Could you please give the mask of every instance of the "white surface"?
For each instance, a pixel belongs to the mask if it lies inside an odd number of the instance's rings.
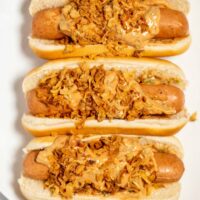
[[[28,142],[31,137],[23,131],[20,121],[24,108],[25,103],[21,89],[22,80],[24,75],[33,67],[38,65],[44,61],[36,59],[29,49],[27,43],[27,39],[30,29],[30,18],[28,14],[28,0],[16,1],[6,1],[0,0],[0,17],[1,21],[0,32],[1,43],[0,52],[1,57],[0,90],[1,94],[0,107],[0,126],[1,130],[0,137],[0,191],[11,200],[19,200],[23,199],[20,194],[17,182],[17,178],[20,176],[20,172],[22,156],[22,147]],[[191,112],[196,111],[200,112],[200,28],[199,24],[200,18],[200,0],[191,0],[191,11],[189,17],[190,24],[193,41],[191,48],[185,54],[171,59],[177,64],[181,66],[186,74],[189,83],[186,94],[188,107]],[[200,199],[200,128],[199,120],[194,123],[189,123],[178,135],[185,149],[185,164],[186,170],[183,178],[182,179],[182,187],[181,200],[196,200]]]

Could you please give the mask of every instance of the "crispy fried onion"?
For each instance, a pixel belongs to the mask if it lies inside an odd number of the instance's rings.
[[[155,178],[155,173],[157,169],[156,163],[154,159],[154,152],[161,151],[161,149],[157,148],[154,143],[145,141],[143,138],[123,138],[119,136],[111,136],[109,137],[102,137],[91,141],[75,139],[72,137],[67,139],[65,145],[60,148],[55,148],[51,154],[47,153],[49,162],[50,169],[49,170],[51,176],[44,182],[45,188],[49,188],[53,195],[60,195],[66,198],[71,198],[75,194],[92,194],[103,195],[126,191],[136,195],[149,195],[154,188],[161,187],[163,185],[152,183]],[[163,146],[162,151],[168,151]],[[45,150],[40,152],[45,155]]]
[[[149,116],[156,115],[162,116],[174,114],[175,112],[174,108],[165,105],[165,102],[152,100],[144,94],[141,88],[140,83],[152,84],[167,83],[170,81],[176,81],[176,79],[164,79],[164,74],[156,72],[157,71],[148,70],[138,76],[133,70],[129,71],[122,71],[118,69],[111,69],[107,70],[102,66],[94,66],[93,68],[89,68],[87,64],[83,63],[79,67],[72,69],[64,69],[52,72],[41,79],[39,85],[36,89],[37,96],[39,100],[48,106],[50,111],[38,116],[43,117],[52,117],[76,119],[78,124],[83,124],[86,119],[95,119],[99,121],[106,119],[112,120],[113,119],[121,119],[132,120]]]
[[[125,48],[129,45],[135,48],[135,50],[142,50],[144,45],[146,41],[154,37],[158,33],[158,29],[159,7],[164,7],[163,0],[71,0],[62,10],[62,17],[60,23],[60,30],[67,36],[76,44],[85,45],[98,44],[102,44],[106,45],[113,54],[117,54],[119,48]],[[133,33],[135,37],[130,37]]]

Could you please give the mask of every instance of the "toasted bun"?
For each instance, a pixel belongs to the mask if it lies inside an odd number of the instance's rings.
[[[154,142],[157,143],[167,144],[168,145],[174,149],[176,155],[181,159],[182,159],[184,154],[183,149],[183,148],[180,142],[176,137],[172,136],[161,137],[153,136],[141,136],[122,134],[117,134],[117,136],[120,136],[126,138],[132,138],[141,137]],[[31,140],[26,146],[23,150],[25,154],[33,150],[36,150],[43,149],[53,144],[53,143],[56,139],[59,136],[47,136],[45,137],[38,137]],[[87,136],[83,136],[82,141],[90,141],[95,140],[103,136],[103,137],[107,137],[112,136],[113,131],[106,135],[100,135],[102,134],[97,135]]]
[[[94,134],[107,134],[111,132],[114,134],[120,134],[151,135],[157,135],[162,136],[173,135],[179,131],[187,123],[188,119],[187,115],[179,116],[173,119],[143,119],[145,120],[140,119],[132,121],[118,120],[111,120],[113,121],[105,120],[99,122],[95,120],[87,120],[85,123],[83,128],[79,129],[75,128],[75,121],[68,119],[46,118],[42,118],[31,116],[33,115],[24,114],[22,118],[22,124],[25,130],[37,137],[44,136],[52,135],[79,134],[87,135]]]
[[[106,45],[101,44],[93,45],[79,46],[81,45],[69,45],[59,44],[54,40],[47,40],[29,37],[29,44],[31,48],[35,54],[42,58],[49,59],[55,59],[72,57],[101,56],[110,56],[114,54],[108,49]],[[171,56],[180,54],[187,50],[190,46],[191,40],[190,36],[182,38],[178,38],[171,40],[166,40],[162,41],[156,40],[156,42],[150,42],[143,47],[143,52],[139,55],[145,57]],[[66,5],[70,0],[32,0],[30,6],[29,11],[32,16],[39,11],[44,9],[56,7],[60,7]],[[169,8],[181,11],[186,14],[189,10],[189,5],[187,0],[154,0],[155,3],[164,5]],[[118,51],[118,55],[132,57],[134,54],[135,49],[129,45],[127,48],[120,48]]]
[[[21,191],[24,196],[27,200],[64,200],[60,197],[58,197],[52,196],[49,190],[43,189],[43,185],[41,181],[34,180],[23,176],[21,176],[21,178],[17,181],[19,182]],[[169,184],[164,187],[166,188],[162,188],[154,191],[149,197],[144,197],[140,199],[142,200],[177,200],[179,199],[180,189],[180,184],[178,183],[172,183],[174,184]],[[137,200],[126,193],[122,193],[114,195],[113,195],[109,197],[101,196],[100,197],[96,196],[76,195],[73,198],[73,200],[123,200],[125,196],[127,200]]]
[[[19,182],[20,188],[24,196],[29,200],[61,200],[61,197],[57,196],[51,196],[51,194],[49,190],[43,188],[43,185],[41,181],[38,181],[22,176],[21,177],[18,182]],[[175,183],[171,184],[166,184],[164,188],[158,189],[153,191],[153,192],[150,196],[141,198],[141,199],[146,200],[178,200],[180,191],[180,184],[178,183]],[[174,149],[176,149],[176,153],[178,157],[182,158],[183,154],[183,150],[179,140],[174,137],[145,137],[155,142],[164,143],[170,145],[168,146],[173,146]],[[85,199],[90,200],[99,200],[103,199],[116,200],[125,199],[129,200],[133,200],[136,199],[129,194],[125,192],[121,193],[123,192],[107,197],[103,196],[94,196],[76,195],[72,198],[75,200],[81,200]],[[24,150],[28,152],[32,150],[36,150],[44,148],[50,146],[56,138],[57,137],[41,137],[43,138],[38,138],[34,139],[28,144]],[[84,140],[91,140],[95,139],[101,136],[94,136],[92,137],[84,138]],[[127,135],[123,137],[136,137],[134,136],[129,136]]]
[[[136,70],[138,74],[142,74],[145,70],[149,69],[152,70],[156,70],[162,72],[167,76],[172,77],[176,77],[179,81],[176,85],[176,86],[182,88],[183,90],[186,83],[185,76],[182,70],[176,65],[169,61],[159,59],[145,58],[133,58],[115,57],[111,57],[109,58],[97,58],[92,60],[90,59],[83,59],[79,58],[65,59],[51,61],[41,66],[34,69],[29,73],[25,76],[22,87],[23,91],[25,94],[30,90],[34,89],[38,84],[41,78],[42,78],[47,74],[53,71],[57,70],[61,70],[65,68],[72,69],[77,67],[82,63],[87,62],[87,65],[91,68],[94,66],[103,65],[107,69],[112,69],[113,67],[122,70]]]
[[[124,134],[161,135],[163,136],[175,134],[177,132],[187,123],[188,117],[185,111],[183,111],[169,118],[165,119],[160,118],[150,119],[137,119],[133,121],[117,120],[111,120],[113,121],[105,120],[99,122],[96,120],[87,120],[84,125],[84,127],[80,129],[76,129],[75,125],[75,121],[71,119],[51,118],[41,118],[26,114],[22,117],[22,124],[26,130],[30,132],[36,136],[42,136],[62,134],[73,133],[86,134],[107,134],[111,131],[116,134],[122,133]],[[116,66],[121,69],[136,69],[138,73],[142,73],[146,69],[154,69],[164,71],[166,75],[168,75],[171,77],[176,77],[179,81],[176,86],[183,89],[185,84],[185,79],[182,70],[172,63],[167,61],[143,58],[140,59],[136,58],[99,58],[95,60],[79,59],[60,60],[49,62],[42,66],[35,69],[26,76],[23,82],[23,90],[24,94],[33,89],[37,86],[40,79],[46,74],[56,69],[71,68],[77,67],[81,62],[87,61],[90,67],[103,64],[105,68],[111,68]]]

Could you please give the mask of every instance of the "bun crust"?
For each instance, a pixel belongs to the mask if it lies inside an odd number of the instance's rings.
[[[130,138],[141,137],[155,142],[167,144],[170,146],[173,146],[174,149],[176,149],[176,155],[180,158],[182,159],[184,154],[183,149],[183,148],[180,142],[176,137],[172,136],[161,137],[151,136],[140,136],[132,135],[124,134],[126,135],[121,134],[117,134],[117,136],[126,137]],[[45,148],[49,146],[56,140],[57,136],[48,136],[44,137],[37,137],[31,140],[26,146],[23,150],[26,153],[33,150],[37,150]],[[104,135],[101,134],[97,135],[83,136],[83,138],[82,140],[86,141],[90,141],[95,140],[103,136],[106,137],[108,137],[112,135],[112,132],[108,133],[110,134]]]
[[[40,57],[46,59],[56,59],[74,57],[82,57],[93,56],[91,57],[100,56],[107,56],[112,55],[105,45],[88,45],[84,46],[74,45],[69,45],[55,44],[55,41],[38,39],[36,38],[29,37],[29,45],[35,54]],[[173,41],[162,43],[163,42],[149,43],[144,47],[144,51],[141,54],[141,56],[146,57],[158,57],[171,56],[181,54],[186,51],[189,47],[191,42],[191,37],[189,36],[184,38],[174,39]],[[119,52],[119,55],[126,55],[127,57],[131,57],[134,55],[134,51],[133,47],[129,46],[129,47],[124,49]]]
[[[32,16],[39,11],[45,9],[50,8],[61,7],[65,5],[70,1],[68,0],[31,0],[31,3],[29,7],[29,11]],[[186,14],[189,12],[189,8],[190,8],[188,0],[157,0],[158,3],[161,3],[172,9],[174,9],[182,12]]]
[[[22,176],[21,177],[18,182],[19,182],[20,188],[24,196],[29,200],[61,200],[60,196],[55,197],[51,196],[50,192],[49,190],[45,190],[43,189],[43,185],[41,181],[38,181]],[[177,200],[179,196],[180,190],[180,184],[178,183],[174,183],[172,184],[166,184],[164,188],[158,189],[154,191],[153,192],[149,197],[144,197],[140,199],[144,200]],[[40,138],[36,138],[31,141],[26,147],[23,151],[28,152],[32,150],[36,150],[41,149],[48,146],[52,144],[56,137],[44,137]],[[177,153],[176,153],[178,157],[182,158],[183,156],[183,152],[182,147],[179,141],[179,140],[174,137],[146,137],[147,139],[152,140],[156,142],[166,143],[172,146],[176,147]],[[108,197],[96,196],[84,196],[76,195],[72,198],[78,200],[88,199],[95,200],[109,199],[118,200],[126,198],[126,199],[130,200],[135,198],[125,192],[122,193],[119,193]],[[84,140],[91,140],[95,139],[101,136],[91,136],[93,137],[84,138]],[[123,137],[137,137],[135,136],[129,136],[127,135]]]
[[[101,122],[97,122],[96,120],[86,121],[83,128],[79,129],[75,128],[75,121],[69,119],[47,118],[43,118],[35,117],[31,115],[24,114],[22,118],[22,124],[25,130],[37,137],[53,135],[77,134],[89,135],[92,134],[108,134],[111,132],[114,134],[122,134],[149,135],[153,135],[166,136],[173,135],[183,128],[186,123],[187,123],[188,119],[187,115],[185,115],[176,119],[146,119],[144,120],[140,119],[132,121],[118,120],[114,120],[110,121],[108,120],[104,120]]]
[[[27,200],[64,200],[60,197],[57,197],[51,196],[50,191],[46,190],[43,189],[43,185],[41,181],[38,181],[21,176],[21,177],[18,181],[22,193]],[[179,199],[180,191],[180,184],[178,183],[172,183],[174,184],[169,184],[165,186],[165,188],[158,189],[152,192],[152,194],[148,197],[144,197],[139,200],[177,200]],[[76,195],[73,198],[73,200],[124,200],[124,197],[126,197],[126,200],[137,200],[130,195],[125,194],[127,193],[121,193],[121,194],[110,196],[112,197],[96,196]]]
[[[66,59],[56,60],[48,62],[41,66],[33,69],[32,71],[25,76],[22,86],[23,91],[25,94],[30,90],[34,89],[37,85],[40,79],[46,75],[44,74],[50,73],[51,71],[64,69],[65,68],[74,68],[78,67],[81,63],[87,62],[87,64],[91,67],[98,65],[104,65],[105,69],[117,68],[121,70],[135,70],[139,73],[141,73],[147,69],[155,70],[159,70],[160,72],[164,72],[167,76],[171,77],[175,76],[181,82],[176,84],[176,86],[182,88],[183,90],[186,83],[185,76],[182,70],[176,65],[169,61],[157,59],[147,58],[133,58],[115,57],[105,58],[101,57],[103,58],[97,58],[93,60],[89,59],[79,58]]]

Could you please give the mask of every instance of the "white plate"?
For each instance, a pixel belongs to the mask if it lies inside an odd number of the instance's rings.
[[[20,193],[17,181],[20,175],[22,155],[22,149],[31,137],[22,128],[20,122],[21,115],[25,109],[25,103],[21,89],[22,80],[25,74],[34,67],[42,63],[43,61],[34,57],[27,44],[27,37],[31,29],[31,22],[28,12],[29,0],[15,1],[6,1],[0,0],[0,53],[1,62],[0,85],[0,143],[0,190],[9,200],[19,200],[23,199]],[[200,24],[200,0],[191,0],[191,11],[189,17],[191,33],[193,40],[192,45],[188,51],[184,54],[170,59],[183,68],[189,84],[186,92],[187,104],[189,111],[193,112],[196,111],[200,112]],[[185,149],[185,156],[184,160],[186,170],[181,182],[182,184],[181,200],[196,200],[200,199],[200,126],[199,120],[193,123],[189,123],[178,135]]]

